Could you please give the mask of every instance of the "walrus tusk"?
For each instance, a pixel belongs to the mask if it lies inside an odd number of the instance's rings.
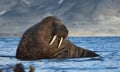
[[[58,49],[61,45],[63,40],[63,37],[61,37],[60,42],[58,46]]]
[[[56,38],[58,36],[56,35],[55,34],[52,40],[49,45],[52,45]]]

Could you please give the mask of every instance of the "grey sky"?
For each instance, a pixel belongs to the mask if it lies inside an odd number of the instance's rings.
[[[0,0],[0,35],[22,35],[24,31],[33,25],[41,21],[44,17],[52,15],[56,16],[62,20],[69,30],[69,35],[74,36],[120,36],[120,0]]]

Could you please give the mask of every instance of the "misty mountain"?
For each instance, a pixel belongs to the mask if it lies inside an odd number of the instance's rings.
[[[111,35],[113,36],[120,35],[120,31],[119,33],[120,27],[119,29],[120,25],[120,0],[0,0],[0,35],[22,35],[24,31],[33,25],[41,21],[44,17],[53,15],[56,16],[62,20],[69,30],[69,34],[72,35],[78,35],[76,36],[83,35]]]

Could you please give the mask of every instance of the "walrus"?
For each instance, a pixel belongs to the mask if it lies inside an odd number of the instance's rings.
[[[65,25],[63,24],[61,20],[54,16],[49,16],[45,18],[40,22],[36,24],[24,32],[24,33],[18,46],[16,53],[16,57],[17,59],[26,60],[31,60],[46,59],[50,59],[57,58],[55,59],[68,58],[75,58],[90,57],[94,57],[99,56],[99,55],[92,51],[79,47],[75,45],[70,41],[67,39],[68,35],[68,31],[69,32]]]

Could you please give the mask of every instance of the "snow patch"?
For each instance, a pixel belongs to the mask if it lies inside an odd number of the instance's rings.
[[[4,10],[0,12],[0,15],[2,15],[6,13],[7,11],[8,10]]]
[[[59,0],[58,4],[64,3],[63,2],[63,0]]]
[[[26,0],[21,0],[24,2],[29,5],[30,5],[30,2]]]

